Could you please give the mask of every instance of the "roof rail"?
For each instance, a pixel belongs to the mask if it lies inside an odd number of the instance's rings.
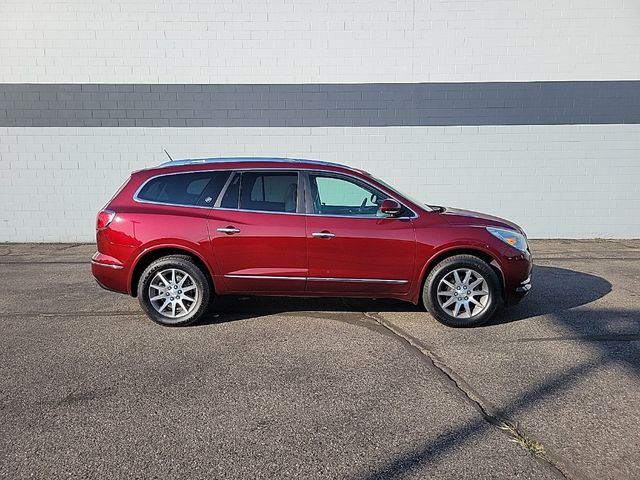
[[[165,167],[187,165],[205,164],[212,163],[223,163],[246,162],[254,161],[257,162],[284,163],[298,162],[302,163],[329,166],[335,166],[352,168],[344,165],[332,162],[316,160],[300,159],[280,157],[211,157],[213,158],[191,159],[174,160],[160,164],[159,167]]]

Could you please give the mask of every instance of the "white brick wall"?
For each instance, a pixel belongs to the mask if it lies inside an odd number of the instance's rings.
[[[557,80],[640,79],[640,2],[629,0],[401,0],[394,1],[310,0],[1,0],[0,5],[0,83],[248,83],[457,82]],[[165,161],[162,146],[178,157],[225,155],[272,155],[326,159],[360,166],[432,203],[474,208],[515,219],[535,237],[640,237],[640,125],[330,128],[21,128],[0,127],[0,241],[92,241],[94,215],[131,170]],[[15,106],[0,92],[0,116]]]
[[[390,1],[316,0],[172,0],[157,1],[49,0],[1,0],[0,5],[0,82],[140,83],[287,83],[577,80],[592,79],[640,79],[640,3],[633,0],[405,0]]]
[[[329,160],[364,168],[427,202],[475,209],[504,216],[521,224],[532,237],[640,237],[640,125],[595,125],[587,126],[325,128],[205,128],[187,129],[116,128],[0,128],[0,241],[89,241],[93,239],[94,215],[132,170],[167,161],[161,148],[167,148],[174,158],[237,155],[286,156]]]

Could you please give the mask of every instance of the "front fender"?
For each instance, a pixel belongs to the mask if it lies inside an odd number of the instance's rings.
[[[415,304],[419,303],[424,281],[431,268],[445,258],[459,254],[474,254],[491,260],[497,268],[503,289],[505,283],[503,267],[500,261],[502,254],[490,245],[477,239],[467,238],[462,238],[433,247],[428,253],[424,252],[422,258],[428,259],[422,262],[418,261],[417,265],[420,269],[417,274],[417,281],[413,283],[417,286],[411,294],[411,301]]]

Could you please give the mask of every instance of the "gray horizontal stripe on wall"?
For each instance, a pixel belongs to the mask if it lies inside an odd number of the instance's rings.
[[[610,124],[640,123],[640,81],[555,81],[551,82],[528,82],[329,84],[0,84],[0,127],[10,127],[305,127],[500,125]]]

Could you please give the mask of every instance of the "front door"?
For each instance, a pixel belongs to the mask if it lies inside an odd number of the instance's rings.
[[[360,180],[339,174],[310,172],[307,178],[313,213],[307,216],[307,239],[309,262],[309,271],[307,285],[307,292],[380,296],[405,294],[409,291],[415,260],[415,235],[409,210],[404,218],[392,218],[381,216],[379,206],[387,196],[376,188]]]
[[[217,266],[215,281],[229,293],[250,293],[254,292],[279,294],[304,292],[307,274],[307,257],[305,233],[305,217],[301,212],[302,205],[298,198],[299,176],[297,172],[277,170],[235,172],[212,210],[209,220],[209,229],[213,254]]]

